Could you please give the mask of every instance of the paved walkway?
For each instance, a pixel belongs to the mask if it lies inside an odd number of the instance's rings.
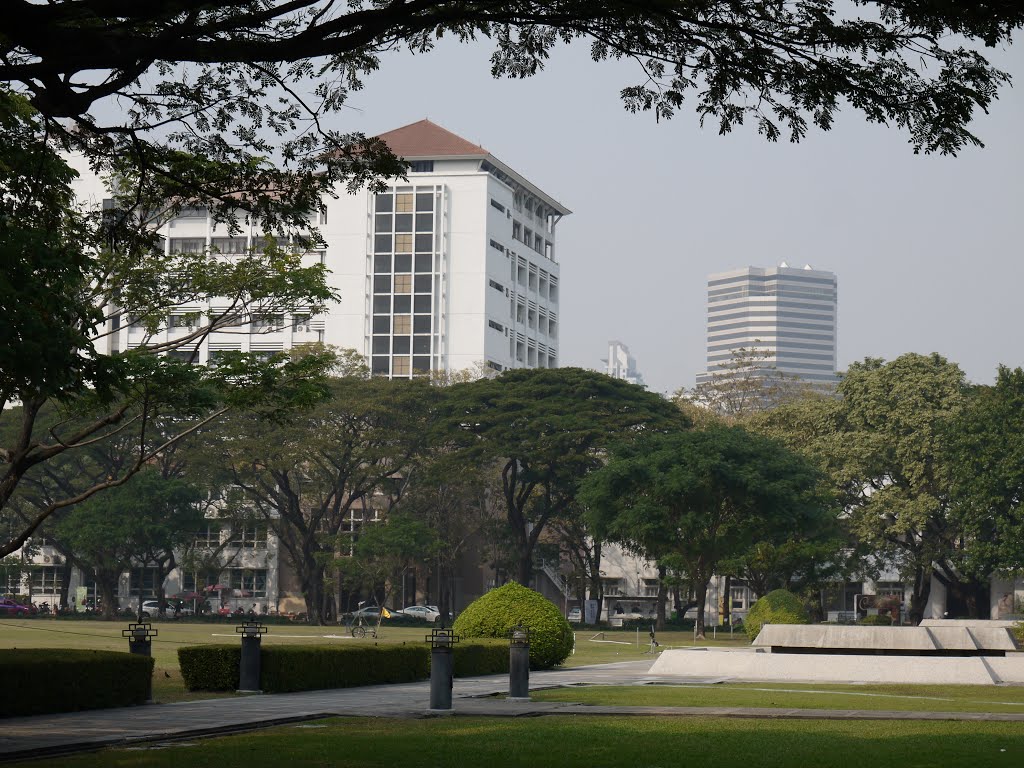
[[[331,716],[428,717],[429,683],[418,683],[231,698],[8,719],[0,724],[0,761],[52,756],[143,741],[160,741],[218,735],[273,725]],[[455,679],[453,711],[454,715],[507,717],[564,714],[607,716],[640,715],[811,719],[1024,721],[1024,714],[751,708],[723,707],[639,707],[590,706],[551,702],[513,702],[491,697],[508,691],[507,676]],[[531,673],[531,689],[575,685],[630,685],[669,681],[649,674],[650,660]],[[712,683],[718,680],[686,679],[688,683]]]

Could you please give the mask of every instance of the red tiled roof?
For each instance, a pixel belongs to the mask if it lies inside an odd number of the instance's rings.
[[[487,150],[466,140],[428,120],[424,119],[379,135],[378,138],[384,141],[395,155],[402,158],[419,157],[467,156],[484,157],[490,155]]]

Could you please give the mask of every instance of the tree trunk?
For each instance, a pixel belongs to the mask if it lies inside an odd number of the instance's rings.
[[[669,593],[668,586],[666,582],[667,570],[664,566],[658,565],[658,572],[659,582],[656,611],[656,631],[664,631],[666,623],[666,612]]]
[[[705,640],[705,606],[708,589],[708,580],[699,578],[694,580],[696,608],[695,640]]]
[[[300,575],[300,580],[307,613],[307,623],[311,625],[324,626],[325,589],[324,566],[320,565],[312,556],[306,556],[303,565],[303,571]]]
[[[517,582],[523,586],[530,587],[533,573],[533,568],[532,549],[527,546],[520,545],[517,555]]]
[[[923,619],[923,615],[929,599],[931,586],[931,568],[918,567],[915,572],[910,605],[908,612],[908,621],[914,626],[919,625]]]
[[[72,564],[65,555],[60,569],[61,577],[61,584],[58,602],[58,606],[55,607],[55,613],[58,608],[68,610],[70,606],[69,596],[70,582],[71,575],[73,568]]]
[[[107,621],[116,619],[116,612],[117,604],[116,600],[117,584],[120,573],[114,575],[97,573],[96,578],[96,585],[100,595],[102,610],[102,618]]]
[[[731,575],[726,575],[723,580],[722,616],[720,622],[723,628],[727,625],[731,625]]]

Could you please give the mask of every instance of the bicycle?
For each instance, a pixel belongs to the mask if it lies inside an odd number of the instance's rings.
[[[357,638],[362,638],[366,636],[368,627],[373,638],[377,638],[377,626],[367,623],[364,616],[360,615],[354,615],[346,625],[352,637]]]

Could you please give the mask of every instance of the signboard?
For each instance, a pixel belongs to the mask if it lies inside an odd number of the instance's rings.
[[[584,603],[584,610],[585,624],[592,625],[597,623],[598,611],[598,606],[599,604],[597,600],[586,600]]]

